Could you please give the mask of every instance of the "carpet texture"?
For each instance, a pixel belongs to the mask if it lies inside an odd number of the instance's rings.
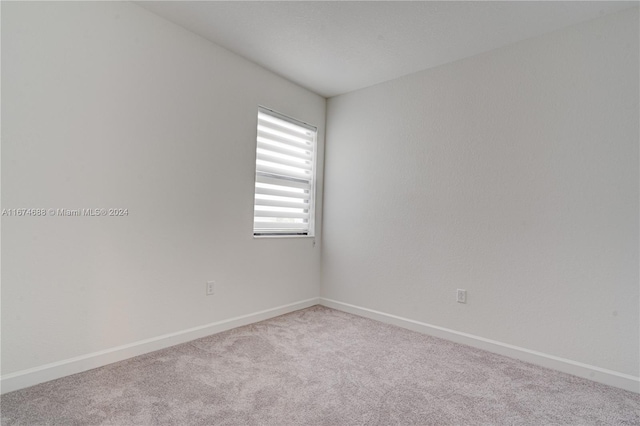
[[[310,308],[85,372],[7,394],[0,399],[2,425],[269,425],[545,425],[640,425],[640,395],[596,383],[498,355],[319,306]]]

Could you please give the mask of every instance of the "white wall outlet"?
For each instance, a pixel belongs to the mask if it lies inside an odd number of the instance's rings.
[[[215,281],[208,281],[206,285],[206,295],[213,295],[214,293],[215,285]]]
[[[467,298],[467,294],[466,290],[462,289],[457,289],[457,302],[460,303],[466,303]]]

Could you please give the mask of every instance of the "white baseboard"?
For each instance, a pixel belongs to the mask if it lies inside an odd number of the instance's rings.
[[[319,297],[301,301],[265,310],[179,331],[88,354],[8,374],[0,377],[0,393],[5,393],[92,369],[123,360],[224,331],[261,321],[319,304]]]
[[[640,393],[640,378],[626,374],[535,351],[469,334],[401,317],[325,298],[320,298],[321,305],[408,329],[503,355],[601,383],[634,392]]]
[[[8,374],[0,377],[0,393],[5,393],[85,371],[203,337],[271,318],[318,304],[419,332],[514,358],[573,375],[634,392],[640,393],[640,378],[512,345],[461,332],[357,306],[325,298],[312,298],[297,302],[172,333],[41,366]]]

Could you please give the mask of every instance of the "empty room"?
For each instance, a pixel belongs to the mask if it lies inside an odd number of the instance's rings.
[[[1,1],[1,262],[0,415],[2,425],[640,425],[640,127],[639,4],[626,1],[412,1],[113,1],[43,2]]]

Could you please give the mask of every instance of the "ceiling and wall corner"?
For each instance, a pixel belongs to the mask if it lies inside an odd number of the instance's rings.
[[[637,2],[595,1],[506,1],[490,2],[424,1],[402,2],[391,1],[369,2],[313,1],[291,2],[177,1],[141,1],[137,4],[304,87],[326,97],[342,94],[487,51],[637,5]]]

